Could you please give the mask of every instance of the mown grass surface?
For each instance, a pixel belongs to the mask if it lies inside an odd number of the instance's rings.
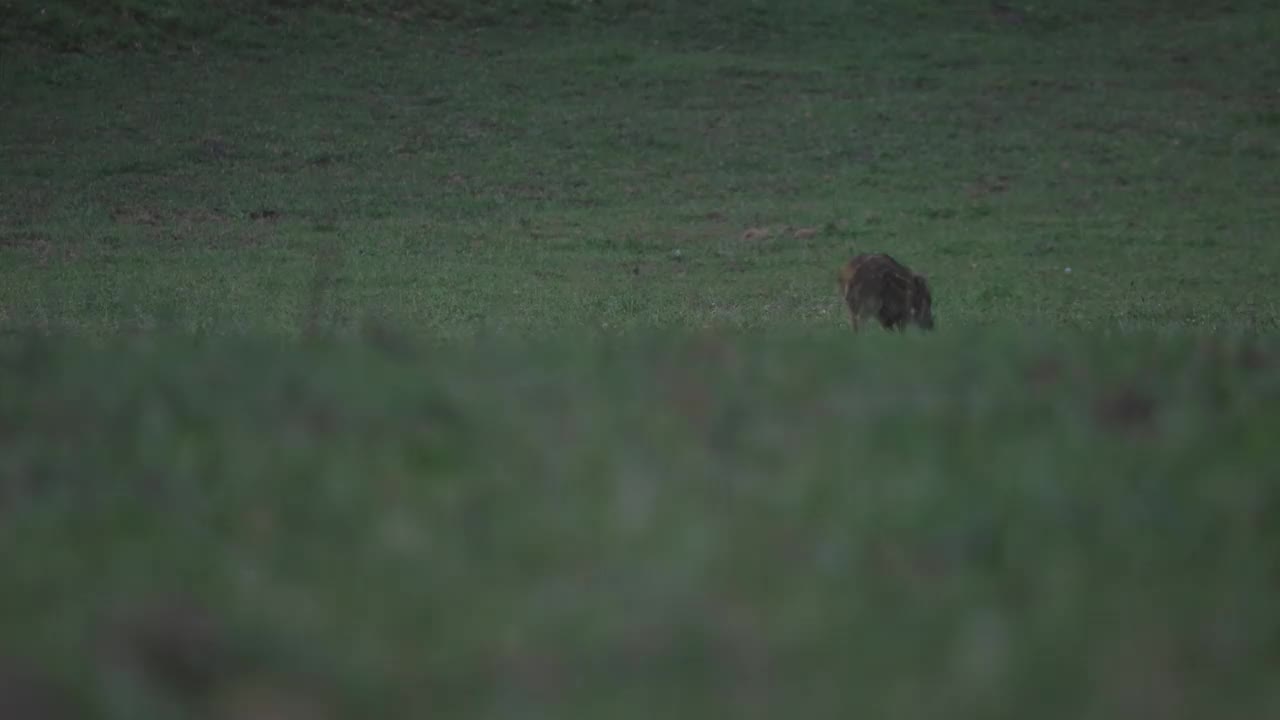
[[[67,717],[710,717],[1269,717],[1278,713],[1276,575],[1277,302],[1280,16],[1265,4],[1075,3],[1067,10],[924,2],[859,4],[476,3],[451,16],[437,3],[220,4],[56,2],[65,24],[38,24],[35,3],[0,3],[0,488],[0,711],[48,717],[60,697]],[[835,267],[853,251],[889,250],[932,279],[939,332],[849,336],[835,292]]]
[[[382,25],[319,24],[309,45],[282,33],[281,46],[173,57],[13,55],[3,64],[5,215],[0,224],[0,323],[105,332],[167,323],[186,330],[297,332],[312,297],[315,257],[324,252],[332,277],[331,321],[348,330],[369,314],[436,335],[633,325],[837,326],[834,267],[853,250],[889,250],[935,279],[942,326],[1003,322],[1116,327],[1275,327],[1277,124],[1274,12],[1081,19],[1039,31],[976,11],[851,19],[841,32],[766,34],[740,41],[710,25],[687,25],[693,40],[656,21],[568,33],[509,29],[466,34]]]

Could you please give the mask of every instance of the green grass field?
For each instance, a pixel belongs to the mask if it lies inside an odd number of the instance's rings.
[[[724,0],[697,7],[656,0],[220,4],[64,0],[0,6],[0,718],[777,718],[1259,718],[1280,716],[1280,445],[1280,12],[1266,3],[1078,2],[1065,9],[971,3]],[[938,330],[851,335],[835,289],[838,264],[860,251],[888,251],[931,278]]]

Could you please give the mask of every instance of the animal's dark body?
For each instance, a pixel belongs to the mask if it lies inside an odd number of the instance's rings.
[[[863,320],[874,318],[886,329],[904,331],[910,323],[926,330],[933,330],[932,297],[926,278],[913,272],[909,268],[888,255],[867,253],[855,256],[841,267],[839,275],[841,295],[848,308],[850,327],[857,332]]]

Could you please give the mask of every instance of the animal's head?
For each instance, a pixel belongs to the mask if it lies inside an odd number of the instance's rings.
[[[852,263],[846,263],[840,267],[837,277],[837,281],[842,295],[847,295],[849,286],[852,282],[855,268]]]
[[[932,296],[925,276],[916,275],[913,280],[913,288],[911,306],[911,312],[912,318],[917,325],[926,330],[931,330],[935,327],[932,312]]]

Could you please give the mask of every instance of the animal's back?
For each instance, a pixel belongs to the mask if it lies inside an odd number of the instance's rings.
[[[851,286],[876,295],[883,291],[907,293],[911,280],[911,272],[903,265],[887,254],[873,254],[867,253],[857,255],[841,267],[840,277],[842,286],[847,294]]]

